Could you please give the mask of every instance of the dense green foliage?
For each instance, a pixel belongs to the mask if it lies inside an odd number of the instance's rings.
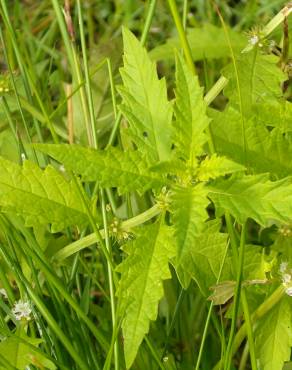
[[[13,2],[13,14],[5,0],[0,0],[2,58],[0,123],[0,370],[31,369],[174,369],[278,370],[291,368],[292,326],[292,119],[291,68],[289,32],[291,5],[278,1],[218,1],[218,7],[207,1],[149,1],[147,6],[139,1],[73,1]]]

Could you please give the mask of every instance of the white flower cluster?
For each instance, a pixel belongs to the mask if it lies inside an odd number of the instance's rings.
[[[32,319],[31,318],[31,315],[30,317],[32,311],[31,306],[29,302],[20,300],[21,301],[16,302],[13,307],[12,312],[17,320],[19,321],[23,319],[28,320]]]
[[[280,264],[279,271],[280,272],[282,279],[282,283],[285,288],[285,293],[290,296],[292,296],[292,269],[289,269],[288,271],[288,262],[283,262]]]
[[[249,39],[249,43],[253,46],[257,44],[259,41],[259,37],[256,35],[252,35]]]

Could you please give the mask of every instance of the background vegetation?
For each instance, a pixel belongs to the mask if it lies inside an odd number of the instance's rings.
[[[290,369],[292,301],[291,219],[292,213],[291,156],[292,152],[291,65],[290,53],[291,5],[279,0],[206,1],[70,0],[16,1],[0,0],[1,23],[0,28],[1,65],[0,94],[0,369],[224,369]]]

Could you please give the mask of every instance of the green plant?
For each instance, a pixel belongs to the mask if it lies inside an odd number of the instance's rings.
[[[124,54],[119,83],[115,84],[111,63],[107,58],[97,68],[107,62],[115,122],[110,133],[105,128],[98,138],[94,101],[94,82],[87,57],[81,2],[76,1],[83,60],[79,57],[71,27],[70,8],[63,19],[58,1],[51,0],[65,44],[73,90],[64,100],[68,104],[73,95],[79,105],[84,123],[76,134],[82,145],[63,143],[67,138],[37,89],[37,80],[23,54],[14,43],[15,58],[21,71],[19,78],[14,78],[8,44],[2,33],[2,42],[10,72],[11,87],[23,121],[27,124],[27,111],[34,117],[37,140],[27,131],[29,145],[19,139],[14,125],[10,92],[4,90],[3,109],[19,147],[20,164],[0,157],[0,219],[1,283],[6,298],[0,300],[0,320],[2,341],[0,345],[0,369],[21,369],[28,365],[40,368],[118,369],[123,368],[151,369],[202,368],[230,369],[234,366],[243,369],[250,365],[252,369],[282,369],[284,362],[289,361],[292,343],[291,321],[292,269],[291,250],[292,191],[290,153],[292,148],[290,123],[291,114],[290,91],[285,87],[289,77],[289,59],[275,53],[267,38],[281,22],[285,22],[292,8],[289,4],[261,31],[254,30],[243,53],[232,48],[241,35],[229,32],[221,16],[220,36],[225,37],[225,48],[217,58],[231,58],[231,63],[223,69],[222,76],[205,97],[193,64],[192,49],[180,18],[174,1],[168,1],[179,33],[184,57],[180,50],[173,51],[175,62],[174,90],[168,89],[165,78],[159,78],[156,65],[150,58],[160,59],[161,50],[169,55],[170,45],[180,45],[173,41],[149,54],[130,30],[123,27]],[[18,299],[31,301],[20,319],[9,309]],[[156,3],[151,1],[142,39],[145,44]],[[5,3],[1,0],[2,12],[11,43],[15,42]],[[215,349],[213,358],[204,358],[206,340]],[[224,101],[219,110],[215,101],[224,87]],[[211,44],[206,59],[214,59],[215,46]],[[44,140],[39,122],[47,128],[50,136]],[[115,88],[119,92],[120,105],[116,103]],[[211,25],[195,32],[207,32]],[[67,119],[70,132],[70,104]],[[196,61],[205,57],[199,52]],[[186,348],[177,348],[182,341]],[[17,85],[25,87],[24,92]]]

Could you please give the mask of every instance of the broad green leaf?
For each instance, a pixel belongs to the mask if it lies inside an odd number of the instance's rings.
[[[225,157],[220,157],[216,154],[214,154],[210,157],[207,157],[201,162],[196,174],[199,181],[207,181],[211,179],[215,179],[218,177],[237,172],[244,171],[245,167],[239,164],[232,161]]]
[[[83,181],[98,181],[101,187],[117,187],[120,193],[135,191],[142,193],[151,188],[158,188],[166,184],[167,180],[157,173],[148,170],[149,165],[146,157],[137,151],[130,151],[124,152],[114,147],[104,150],[97,150],[76,145],[71,145],[63,144],[59,145],[49,144],[39,144],[34,147],[51,156],[59,162],[64,164],[66,168],[82,176]]]
[[[193,60],[195,61],[207,59],[216,59],[230,57],[230,50],[223,28],[220,28],[211,24],[205,24],[200,28],[191,28],[187,29],[187,37],[191,50]],[[181,48],[180,42],[178,38],[169,38],[165,44],[155,47],[150,53],[150,57],[154,60],[173,59],[174,51]],[[236,53],[242,50],[246,43],[246,39],[242,34],[229,29],[228,33],[231,40],[232,47],[235,52]]]
[[[210,111],[210,114],[213,119],[211,123],[211,128],[215,149],[218,154],[226,156],[234,161],[245,165],[251,172],[260,173],[264,173],[269,172],[278,178],[282,178],[292,174],[292,162],[290,159],[292,156],[292,141],[290,137],[282,134],[279,128],[275,128],[271,131],[266,128],[264,123],[259,121],[255,115],[245,120],[246,151],[244,152],[242,137],[242,132],[239,111],[229,106],[224,112],[220,112]],[[282,118],[278,117],[278,120]]]
[[[292,247],[291,249],[292,241],[292,236],[291,223],[287,225],[284,225],[278,229],[274,242],[272,246],[273,250],[276,251],[282,255],[282,261],[288,263],[292,268]]]
[[[265,273],[271,270],[266,268],[268,264],[265,260],[262,251],[262,247],[254,245],[246,245],[245,247],[242,286],[249,286],[261,284],[266,284],[268,281]],[[235,291],[236,281],[236,271],[237,267],[233,263],[233,259],[230,253],[226,258],[225,263],[223,271],[223,275],[220,280],[221,282],[211,287],[211,289],[213,292],[207,299],[212,300],[215,305],[224,304],[233,297]],[[230,268],[227,271],[226,267]]]
[[[278,129],[282,133],[292,132],[292,103],[288,101],[284,100],[275,100],[277,99],[259,104],[255,104],[253,108],[254,113],[257,121],[262,122],[265,126],[270,127],[274,127]]]
[[[20,339],[16,336],[12,336],[7,338],[0,343],[0,354],[8,361],[10,365],[15,367],[17,369],[22,370],[26,369],[30,365],[34,365],[38,368],[44,368],[52,370],[57,369],[53,362],[47,359],[42,353],[37,350],[38,345],[42,342],[42,339],[30,338],[25,335],[24,337]],[[8,370],[5,368],[0,365],[0,370]]]
[[[236,285],[236,281],[231,280],[233,281],[227,280],[229,281],[224,281],[215,285],[209,288],[212,290],[212,294],[208,297],[208,300],[212,301],[214,305],[222,305],[224,304],[234,296],[234,293]]]
[[[290,357],[292,342],[291,319],[291,307],[288,301],[289,297],[284,297],[272,310],[261,319],[255,334],[256,353],[258,356],[260,370],[282,370],[285,361],[289,361]]]
[[[120,71],[122,78],[123,86],[118,89],[123,99],[121,110],[129,123],[129,132],[133,141],[137,146],[138,150],[147,155],[152,159],[156,161],[169,159],[171,144],[171,130],[172,107],[167,98],[167,91],[165,79],[159,79],[157,73],[155,64],[150,59],[146,51],[132,33],[124,27],[123,31],[124,53],[124,65]]]
[[[223,72],[224,76],[230,80],[224,91],[225,96],[229,98],[229,103],[240,110],[240,103],[242,106],[243,114],[248,116],[250,113],[254,104],[257,104],[278,98],[282,96],[281,83],[288,78],[285,75],[277,65],[278,59],[275,55],[265,55],[256,50],[252,52],[242,54],[237,58],[236,63],[237,73],[235,73],[234,67],[231,63]]]
[[[292,178],[287,178],[277,181],[270,181],[268,175],[244,176],[241,177],[233,175],[229,180],[218,180],[209,186],[210,191],[209,196],[215,204],[217,215],[221,215],[227,210],[236,218],[239,223],[244,223],[247,218],[251,218],[263,226],[267,226],[270,222],[275,220],[286,223],[290,222],[292,218]]]
[[[170,160],[166,161],[160,162],[150,167],[150,170],[158,173],[166,175],[169,174],[175,174],[179,176],[179,177],[184,176],[185,176],[188,170],[192,170],[187,167],[186,163],[181,160],[177,159],[174,155]]]
[[[203,295],[207,297],[210,293],[209,288],[215,284],[216,284],[222,264],[224,263],[224,267],[220,280],[232,279],[230,260],[224,261],[226,251],[228,234],[219,233],[220,225],[220,221],[214,220],[206,223],[202,232],[194,237],[192,241],[192,244],[188,245],[188,249],[183,254],[181,258],[180,265],[175,265],[175,268],[181,283],[184,288],[188,286],[190,279],[194,279],[198,285]]]
[[[208,216],[206,209],[209,203],[207,196],[208,192],[202,183],[194,187],[185,188],[181,187],[176,187],[173,191],[171,201],[170,210],[173,214],[172,220],[174,225],[176,244],[177,242],[177,249],[175,265],[178,269],[182,264],[182,269],[186,262],[190,260],[191,256],[190,253],[194,248],[197,237],[200,235],[204,227],[204,224]],[[181,281],[185,289],[190,282],[190,278],[184,282]]]
[[[38,166],[31,162],[26,160],[22,166],[4,159],[0,157],[0,206],[2,211],[7,212],[13,212],[24,217],[27,226],[33,226],[37,224],[44,225],[49,223],[52,224],[52,231],[56,232],[73,225],[83,225],[87,223],[87,217],[82,201],[76,188],[73,183],[66,181],[64,177],[55,169],[49,165],[45,170],[41,170]]]
[[[181,57],[177,53],[176,62],[176,86],[175,93],[176,97],[174,110],[176,119],[174,125],[174,140],[178,156],[182,158],[186,161],[190,161],[192,167],[196,164],[196,156],[201,154],[203,144],[205,143],[207,139],[204,131],[210,121],[206,114],[206,104],[203,99],[203,91],[199,84],[197,76],[193,76],[190,70]]]
[[[121,272],[121,279],[119,284],[118,295],[120,300],[121,310],[125,310],[125,316],[122,325],[124,341],[124,347],[126,363],[127,368],[130,368],[136,356],[139,347],[146,333],[148,333],[150,321],[156,319],[158,302],[163,297],[163,280],[171,277],[168,265],[169,259],[173,257],[175,253],[175,249],[173,241],[173,232],[172,228],[163,224],[163,218],[159,222],[142,228],[138,230],[138,237],[134,242],[126,246],[125,251],[128,255],[124,262],[118,266],[118,271]]]
[[[267,267],[269,263],[265,260],[265,256],[263,252],[263,248],[261,246],[251,245],[245,245],[244,263],[243,274],[243,280],[265,280],[266,278]]]
[[[213,301],[214,305],[223,305],[234,296],[236,286],[236,282],[237,281],[233,280],[222,281],[222,282],[215,285],[210,288],[213,292],[207,299]],[[270,283],[267,279],[254,279],[252,280],[246,280],[242,281],[242,286],[249,287],[255,285],[258,287],[260,285],[265,285]],[[252,294],[251,298],[256,298],[253,302],[249,302],[249,306],[251,306],[251,303],[257,303],[254,309],[256,309],[260,303],[256,297]],[[229,312],[226,317],[230,318],[233,316],[229,308]]]

